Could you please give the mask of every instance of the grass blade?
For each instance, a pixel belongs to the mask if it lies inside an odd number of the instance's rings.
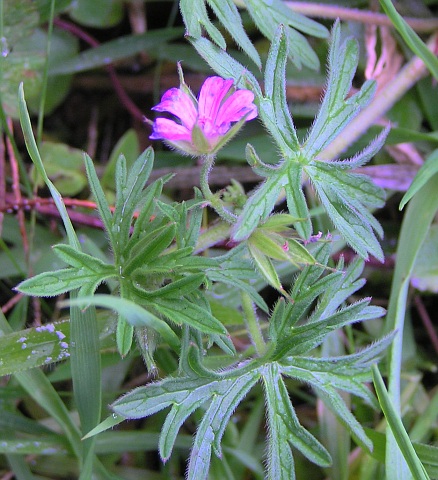
[[[410,278],[417,255],[429,229],[431,223],[438,209],[438,174],[435,174],[417,193],[410,202],[403,220],[397,251],[397,260],[392,283],[387,316],[387,331],[397,331],[396,336],[389,350],[388,369],[388,392],[394,409],[400,413],[400,385],[402,354],[402,347],[404,322]],[[395,475],[397,479],[409,478],[411,474],[407,470],[399,449],[392,434],[388,431],[387,442],[386,466],[388,478]]]
[[[377,366],[373,364],[372,368],[374,384],[379,401],[391,430],[415,480],[430,480],[421,462],[418,457],[400,418],[392,403],[384,384],[383,380]]]

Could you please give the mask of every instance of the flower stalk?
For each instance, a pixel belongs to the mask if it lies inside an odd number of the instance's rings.
[[[209,184],[209,174],[213,166],[214,162],[214,155],[208,154],[202,157],[202,167],[200,177],[200,187],[205,199],[207,200],[210,205],[222,219],[231,224],[235,223],[237,219],[237,216],[228,210],[224,205],[221,199],[215,194],[211,190]]]

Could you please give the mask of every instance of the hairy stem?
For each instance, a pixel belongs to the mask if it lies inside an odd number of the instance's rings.
[[[234,224],[236,221],[237,217],[226,208],[220,198],[211,191],[209,184],[209,174],[214,162],[214,156],[207,154],[202,157],[202,166],[200,178],[200,187],[205,199],[209,202],[210,205],[222,219],[229,223]]]
[[[241,294],[242,305],[243,315],[247,329],[252,341],[255,348],[259,356],[263,356],[266,350],[266,344],[264,340],[258,319],[255,312],[254,305],[247,293],[242,291]]]

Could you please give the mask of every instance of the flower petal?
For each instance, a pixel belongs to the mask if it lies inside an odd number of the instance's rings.
[[[211,120],[209,121],[214,124],[223,99],[226,96],[233,84],[233,79],[228,79],[226,80],[217,76],[213,76],[206,79],[200,91],[199,96],[198,105],[199,119],[203,121]]]
[[[254,94],[248,90],[238,90],[225,100],[225,101],[220,108],[216,120],[217,127],[219,127],[223,124],[227,124],[238,121],[248,114],[246,120],[250,120],[254,118],[258,115],[257,107],[252,103],[254,99]]]
[[[164,118],[159,118],[154,121],[153,127],[153,132],[149,138],[155,140],[162,139],[160,140],[178,141],[182,140],[186,141],[191,142],[191,130],[190,130],[184,126],[179,124],[172,120]]]
[[[152,108],[152,110],[160,112],[168,112],[174,115],[180,119],[183,125],[189,129],[191,129],[195,123],[197,118],[197,110],[192,100],[189,95],[178,88],[171,88],[164,93],[159,104]]]

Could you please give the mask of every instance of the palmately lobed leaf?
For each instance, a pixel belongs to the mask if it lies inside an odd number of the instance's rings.
[[[267,406],[267,414],[269,431],[267,464],[268,478],[273,480],[280,479],[295,479],[294,462],[291,448],[291,444],[313,462],[322,466],[329,466],[331,462],[330,455],[317,439],[300,424],[293,407],[281,375],[281,370],[277,364],[273,363],[264,369],[263,376]]]
[[[314,21],[294,12],[278,0],[272,0],[268,3],[262,0],[245,0],[245,4],[252,18],[262,33],[274,43],[278,25],[285,25],[285,34],[289,40],[287,46],[287,55],[296,66],[300,68],[304,65],[315,70],[319,68],[319,59],[306,38],[299,31],[312,35],[323,38],[327,36],[328,32],[326,28]]]

